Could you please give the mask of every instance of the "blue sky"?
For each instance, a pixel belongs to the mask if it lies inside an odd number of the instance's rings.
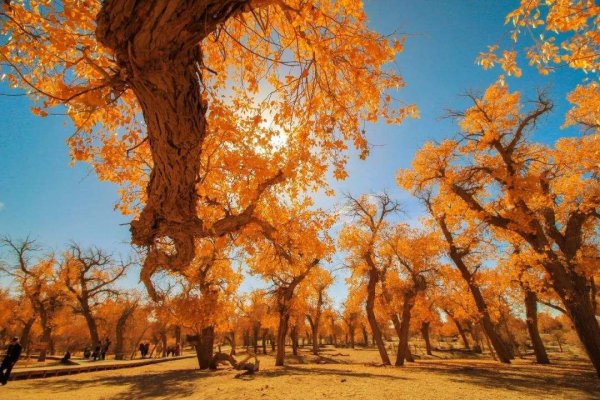
[[[458,130],[452,121],[442,118],[445,108],[462,109],[467,103],[461,94],[468,90],[483,90],[498,77],[499,70],[485,71],[474,63],[478,53],[485,50],[487,45],[500,41],[506,47],[513,46],[506,37],[510,27],[504,25],[504,16],[518,5],[517,0],[366,0],[365,4],[371,27],[382,33],[400,32],[408,35],[404,51],[397,59],[397,66],[407,85],[398,96],[407,103],[416,103],[420,110],[421,119],[406,121],[401,127],[378,124],[367,127],[368,138],[373,147],[369,158],[363,162],[354,155],[348,166],[349,178],[342,182],[331,182],[339,194],[346,192],[356,194],[387,190],[404,204],[407,219],[416,219],[421,212],[417,203],[395,186],[396,170],[409,166],[415,152],[427,140],[439,140],[453,135]],[[26,98],[0,96],[0,234],[8,234],[16,238],[31,235],[48,248],[59,249],[70,240],[76,240],[84,245],[94,244],[120,254],[126,254],[129,250],[127,219],[112,209],[117,197],[115,185],[98,181],[88,165],[80,164],[71,167],[65,140],[73,131],[72,125],[63,117],[38,118],[29,112],[30,103]],[[523,75],[520,79],[506,79],[511,90],[521,90],[524,97],[534,98],[536,88],[545,88],[556,104],[554,113],[539,125],[534,139],[552,144],[558,137],[577,134],[573,129],[560,130],[568,104],[564,97],[583,77],[565,67],[544,78],[522,61]],[[338,301],[345,296],[345,286],[340,278],[331,292]],[[319,204],[329,208],[341,200],[337,198],[318,199]],[[137,272],[128,277],[128,286],[137,284]],[[0,93],[11,91],[0,83]],[[254,281],[248,281],[244,287],[255,286]]]

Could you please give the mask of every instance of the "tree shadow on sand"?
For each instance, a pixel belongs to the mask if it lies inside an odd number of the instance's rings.
[[[425,366],[422,370],[427,370],[434,374],[446,375],[451,381],[464,384],[469,384],[485,388],[494,389],[502,388],[506,390],[538,395],[542,397],[550,395],[559,395],[564,393],[566,388],[580,392],[583,398],[598,399],[600,392],[600,384],[595,373],[588,368],[581,368],[574,366],[561,366],[555,365],[547,366],[537,365],[512,367],[508,366],[461,366],[442,363],[436,366]]]
[[[321,376],[330,376],[333,383],[336,378],[361,378],[365,379],[372,378],[387,379],[400,381],[401,380],[408,380],[409,378],[400,376],[383,374],[375,374],[367,372],[360,372],[348,370],[321,368],[312,366],[308,367],[302,367],[287,365],[285,367],[273,370],[260,371],[260,372],[254,375],[241,376],[240,379],[249,380],[268,378],[275,378],[283,376],[312,376],[316,375]]]
[[[114,396],[105,399],[143,399],[147,398],[176,399],[190,396],[196,393],[195,385],[199,379],[208,378],[220,373],[201,371],[197,369],[185,369],[139,375],[96,377],[91,376],[87,379],[71,379],[67,377],[60,379],[31,381],[31,387],[39,387],[40,391],[49,391],[63,394],[82,387],[97,387],[100,392],[103,387],[122,387],[122,391]]]

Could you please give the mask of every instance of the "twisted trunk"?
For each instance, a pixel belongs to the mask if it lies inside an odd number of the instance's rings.
[[[29,353],[30,340],[31,330],[36,319],[34,315],[32,317],[25,321],[23,327],[20,338],[20,342],[24,351],[27,353]]]
[[[41,362],[45,361],[48,350],[52,356],[54,353],[54,344],[52,338],[52,328],[50,324],[50,319],[46,311],[43,308],[39,310],[40,317],[40,321],[42,326],[42,342],[46,343],[46,346],[40,349],[40,354],[37,361]]]
[[[375,303],[376,287],[379,280],[379,273],[372,265],[369,271],[369,278],[367,288],[366,313],[368,321],[372,331],[373,339],[378,349],[383,365],[390,365],[391,363],[388,355],[385,346],[382,336],[382,334],[377,322],[374,310]]]
[[[267,354],[267,346],[266,344],[268,331],[267,329],[263,329],[262,336],[261,341],[262,339],[262,348],[263,354]]]
[[[510,363],[511,355],[509,347],[502,339],[497,331],[496,326],[491,319],[487,305],[479,287],[475,282],[472,275],[463,261],[462,258],[455,249],[451,248],[450,256],[454,263],[460,271],[461,275],[467,284],[472,295],[478,311],[481,315],[481,320],[483,328],[487,337],[498,356],[498,359],[503,363]]]
[[[507,344],[502,339],[498,333],[495,325],[492,321],[485,302],[478,286],[474,284],[469,284],[470,288],[479,312],[482,316],[482,325],[486,335],[497,355],[500,362],[505,363],[510,363],[511,353]]]
[[[414,294],[410,293],[406,293],[404,297],[404,301],[403,306],[401,323],[400,328],[398,333],[399,337],[399,343],[397,355],[395,363],[396,366],[403,366],[408,353],[410,353],[409,345],[408,341],[409,337],[409,330],[411,314],[411,310],[413,306],[414,302]],[[412,355],[409,357],[412,358]]]
[[[299,345],[298,340],[298,336],[297,325],[294,325],[291,330],[290,336],[291,338],[293,355],[296,356],[298,355],[298,349]]]
[[[167,334],[166,330],[162,330],[160,333],[161,347],[162,352],[161,357],[165,358],[167,355]]]
[[[179,344],[182,348],[182,332],[181,327],[180,325],[176,325],[174,331],[175,340],[176,344]]]
[[[453,318],[453,320],[461,337],[462,340],[465,347],[465,349],[470,350],[470,344],[466,335],[466,333],[459,321]]]
[[[135,307],[127,307],[121,314],[118,319],[116,326],[115,355],[115,360],[124,360],[124,335],[125,329],[127,322],[132,315]]]
[[[431,347],[429,331],[430,326],[430,322],[426,321],[423,321],[421,325],[421,333],[426,346],[426,354],[428,355],[432,355],[432,347]]]
[[[595,315],[598,315],[598,310],[596,298],[597,296],[597,287],[596,285],[594,276],[593,275],[590,279],[590,296],[592,304],[592,308]]]
[[[103,1],[97,20],[96,35],[100,43],[111,50],[121,71],[119,75],[123,81],[115,83],[116,89],[130,88],[139,102],[146,126],[148,141],[152,157],[152,169],[146,190],[147,196],[145,206],[138,217],[131,222],[132,244],[147,247],[148,251],[141,274],[141,279],[153,299],[159,298],[150,279],[159,268],[179,271],[188,266],[195,256],[194,237],[223,236],[253,221],[253,205],[240,214],[226,216],[211,227],[206,227],[198,217],[196,184],[200,169],[200,157],[207,130],[206,114],[207,106],[202,99],[202,56],[199,43],[219,26],[232,17],[269,3],[265,0],[184,0],[175,2],[168,0],[144,1],[134,0]],[[171,238],[175,248],[175,252],[165,252],[154,245],[159,238]]]
[[[254,354],[257,354],[258,352],[258,338],[260,330],[260,321],[259,323],[255,323],[253,326],[253,331],[252,344],[254,352]]]
[[[536,358],[536,362],[542,364],[549,364],[550,362],[544,345],[539,332],[538,326],[537,303],[537,297],[536,293],[526,288],[525,290],[526,323]]]
[[[314,318],[310,318],[313,338],[313,354],[318,356],[319,350],[319,344],[316,339],[319,334],[319,327],[321,318],[323,302],[323,293],[324,289],[318,289],[318,297],[317,301],[316,312]]]
[[[88,329],[92,346],[94,350],[100,343],[100,341],[96,321],[91,312],[88,305],[86,300],[80,300],[81,312],[85,319]]]
[[[363,345],[366,347],[370,346],[369,345],[369,341],[368,332],[366,327],[363,323],[363,325],[361,325],[361,329],[363,337]]]
[[[279,316],[279,321],[277,333],[276,354],[276,359],[275,366],[283,366],[285,361],[285,344],[288,327],[289,319],[290,318],[289,314],[286,309],[284,313],[280,311]]]
[[[229,340],[231,345],[231,349],[230,353],[232,356],[236,355],[236,339],[235,332],[233,329],[230,333],[230,338]]]
[[[208,369],[213,367],[213,356],[214,338],[215,338],[213,326],[203,328],[199,335],[187,335],[187,341],[194,345],[200,370]]]
[[[600,378],[600,327],[596,318],[594,308],[595,302],[591,302],[590,289],[587,283],[587,278],[577,273],[574,268],[567,270],[562,263],[556,262],[550,262],[545,265],[546,270],[550,272],[554,289],[561,299],[570,318],[575,328],[576,332]]]

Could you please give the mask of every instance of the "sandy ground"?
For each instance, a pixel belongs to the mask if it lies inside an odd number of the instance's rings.
[[[79,399],[84,400],[107,399],[280,399],[284,400],[341,399],[482,399],[600,399],[600,382],[586,361],[562,361],[550,366],[534,365],[530,359],[518,360],[508,367],[485,359],[453,360],[433,358],[412,363],[403,368],[376,366],[377,354],[374,350],[356,350],[327,348],[319,358],[303,353],[302,357],[290,357],[287,367],[275,367],[272,356],[261,356],[261,371],[256,375],[236,378],[237,371],[225,368],[215,372],[199,371],[194,359],[178,360],[160,364],[110,371],[106,371],[43,379],[9,382],[8,386],[0,387],[0,400],[32,399]]]

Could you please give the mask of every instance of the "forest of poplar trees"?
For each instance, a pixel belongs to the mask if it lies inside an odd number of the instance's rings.
[[[440,359],[461,359],[465,366],[485,360],[500,364],[560,365],[574,359],[600,377],[600,83],[600,7],[592,0],[523,0],[504,18],[512,46],[490,43],[473,62],[496,79],[486,89],[465,94],[458,106],[439,111],[458,127],[440,140],[428,141],[415,153],[409,168],[396,166],[396,186],[372,193],[335,193],[331,180],[353,180],[347,166],[350,159],[370,157],[369,125],[397,124],[419,117],[419,106],[402,100],[406,83],[394,61],[406,46],[404,35],[385,35],[371,29],[361,2],[346,0],[60,0],[5,1],[0,8],[0,65],[7,96],[28,96],[33,114],[47,119],[59,114],[70,122],[67,144],[72,162],[88,164],[98,180],[112,182],[119,192],[115,210],[127,217],[132,251],[125,256],[75,238],[58,248],[44,244],[46,239],[0,231],[0,343],[17,336],[23,349],[19,364],[44,365],[69,353],[72,363],[89,362],[83,353],[107,346],[107,360],[139,360],[141,344],[149,343],[148,359],[192,354],[195,368],[211,371],[231,366],[260,378],[259,357],[273,357],[274,367],[294,364],[303,354],[325,363],[331,356],[345,357],[357,350],[372,351],[374,365],[406,368]],[[511,87],[525,69],[544,76],[569,68],[583,77],[567,90],[568,112],[560,117],[564,128],[573,127],[578,133],[546,142],[543,122],[556,111],[555,99],[542,88],[533,97]],[[401,192],[413,199],[422,212],[412,215],[394,194]],[[320,207],[316,195],[336,197],[335,208]],[[261,283],[248,291],[243,282],[248,279]],[[347,291],[341,299],[332,289],[341,285]],[[246,353],[250,362],[238,362]]]

